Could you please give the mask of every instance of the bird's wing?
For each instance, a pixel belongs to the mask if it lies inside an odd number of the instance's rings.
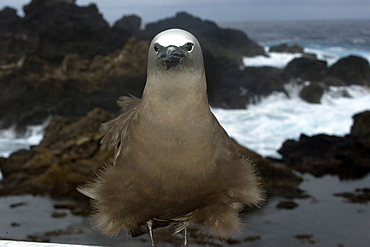
[[[133,96],[121,96],[117,102],[117,103],[121,108],[122,114],[116,118],[108,122],[102,124],[100,128],[105,134],[101,141],[101,144],[106,145],[110,149],[115,148],[115,158],[118,157],[121,147],[122,143],[126,136],[130,119],[136,111],[139,105],[140,105],[141,99],[137,98]]]

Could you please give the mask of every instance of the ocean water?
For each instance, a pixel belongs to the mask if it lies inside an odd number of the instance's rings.
[[[220,26],[234,28],[244,31],[251,39],[256,41],[262,46],[267,47],[278,44],[285,43],[290,45],[297,44],[304,47],[305,51],[317,54],[319,59],[327,60],[329,65],[333,64],[338,59],[350,55],[358,55],[370,60],[370,19],[366,20],[350,20],[296,21],[262,21],[232,22],[220,23]],[[272,52],[272,59],[266,59],[264,64],[273,66],[277,63],[278,67],[282,67],[287,58],[284,56],[277,56]],[[257,63],[257,65],[261,63],[262,56]],[[253,65],[251,62],[247,65]]]
[[[220,122],[232,137],[242,144],[265,156],[280,157],[276,151],[286,139],[297,139],[301,133],[312,135],[322,133],[341,136],[349,133],[352,122],[352,115],[370,109],[370,88],[356,86],[346,87],[330,87],[323,97],[321,105],[309,104],[301,100],[298,95],[301,86],[290,84],[285,86],[290,97],[277,93],[267,97],[257,104],[250,106],[245,110],[232,110],[212,109]],[[264,47],[269,56],[244,57],[244,66],[271,66],[282,68],[290,61],[301,55],[295,54],[268,52],[268,48],[273,45],[285,43],[290,45],[297,44],[303,47],[305,52],[314,53],[320,59],[327,61],[329,66],[333,64],[341,58],[351,55],[360,56],[370,61],[370,20],[341,20],[311,21],[280,21],[236,22],[220,23],[220,26],[234,28],[244,31],[251,38]],[[352,96],[348,98],[342,97],[340,92],[345,90]]]

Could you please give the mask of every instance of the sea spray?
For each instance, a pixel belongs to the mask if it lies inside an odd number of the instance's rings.
[[[277,151],[285,140],[290,139],[298,139],[300,134],[313,135],[322,133],[341,136],[349,133],[352,122],[352,116],[357,113],[370,109],[370,91],[362,86],[339,87],[329,87],[327,91],[323,96],[321,104],[311,104],[304,101],[298,96],[301,85],[291,83],[286,85],[286,89],[289,93],[289,97],[282,93],[274,93],[267,97],[257,104],[251,105],[245,110],[228,110],[213,108],[212,111],[231,137],[237,140],[241,144],[253,150],[262,155],[279,158],[280,156]],[[349,96],[342,96],[345,89]]]
[[[21,135],[20,135],[13,126],[7,129],[0,130],[0,157],[8,157],[12,153],[18,150],[23,149],[29,149],[31,146],[39,144],[42,140],[45,128],[47,127],[52,117],[49,117],[43,124],[39,125],[30,125],[26,127],[26,131]]]

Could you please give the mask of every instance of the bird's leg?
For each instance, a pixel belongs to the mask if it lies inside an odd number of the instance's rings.
[[[186,226],[183,230],[184,237],[183,242],[181,246],[182,247],[188,247],[188,243],[187,232],[187,228]]]
[[[153,230],[152,228],[153,224],[152,220],[150,220],[146,222],[146,227],[149,234],[151,243],[151,247],[156,247],[156,245],[154,239]]]

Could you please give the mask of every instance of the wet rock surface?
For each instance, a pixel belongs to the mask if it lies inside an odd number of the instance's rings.
[[[303,57],[299,57],[301,58],[296,58],[289,62],[285,68],[284,71],[284,75],[287,79],[298,78],[299,78],[305,81],[310,81],[317,82],[323,79],[324,77],[327,73],[327,63],[326,61],[309,58]]]
[[[229,109],[233,109],[237,108],[244,109],[250,104],[259,102],[262,98],[267,96],[273,92],[280,92],[287,93],[284,87],[285,81],[281,78],[282,71],[281,69],[272,67],[264,66],[266,67],[247,67],[242,70],[238,68],[230,69],[217,78],[218,85],[213,96],[223,99],[221,100],[217,100],[218,104],[214,106]]]
[[[277,208],[286,209],[293,209],[299,206],[298,205],[296,202],[292,201],[282,201],[280,202],[276,205]]]
[[[240,153],[242,155],[246,157],[254,164],[256,164],[257,169],[262,179],[262,186],[266,189],[267,193],[267,197],[274,196],[278,196],[288,198],[302,198],[307,196],[304,192],[298,189],[299,185],[303,180],[299,176],[295,175],[291,169],[281,164],[279,164],[269,159],[263,157],[247,148],[244,147],[235,142],[234,142]]]
[[[359,188],[352,192],[347,192],[333,194],[335,195],[333,196],[342,197],[346,199],[350,202],[354,203],[367,204],[370,200],[370,188]]]
[[[323,95],[325,90],[324,86],[320,83],[311,83],[310,85],[304,86],[299,95],[302,99],[309,103],[318,104],[322,103],[321,102],[321,99]]]
[[[319,242],[318,240],[315,240],[313,235],[309,234],[299,234],[294,236],[294,238],[298,239],[301,243],[315,244]]]
[[[67,207],[75,214],[89,215],[89,207],[87,203],[87,198],[77,192],[76,187],[85,182],[103,165],[111,160],[113,154],[100,146],[99,142],[103,135],[99,131],[100,124],[111,119],[112,115],[105,111],[98,109],[94,109],[85,116],[79,119],[70,119],[59,116],[55,116],[51,121],[45,132],[45,136],[42,142],[37,146],[32,147],[31,150],[23,150],[13,153],[8,159],[0,158],[0,167],[3,173],[3,178],[0,182],[0,196],[29,194],[36,195],[46,195],[56,198],[65,198],[74,200],[79,203],[79,207],[75,205]]]
[[[301,46],[296,44],[292,45],[289,45],[285,43],[281,44],[279,44],[269,47],[269,52],[286,53],[291,53],[295,54],[298,53],[303,55],[301,56],[308,58],[315,59],[317,58],[316,54],[312,53],[308,53],[304,51],[304,47]]]
[[[349,56],[339,60],[328,69],[328,74],[334,77],[340,78],[342,80],[348,85],[356,84],[361,85],[365,85],[370,86],[370,70],[369,63],[366,59],[356,56]]]
[[[361,178],[367,175],[370,171],[370,124],[368,124],[370,120],[370,111],[365,111],[354,116],[354,122],[351,129],[351,133],[344,137],[333,136],[322,134],[310,137],[305,135],[301,135],[298,141],[292,140],[285,141],[278,152],[283,156],[282,160],[286,165],[300,172],[307,172],[319,177],[329,174],[334,174],[344,179],[357,178]]]
[[[292,45],[290,46],[284,43],[285,44],[280,44],[272,46],[269,49],[270,52],[290,53],[304,53],[304,48],[298,45]]]

